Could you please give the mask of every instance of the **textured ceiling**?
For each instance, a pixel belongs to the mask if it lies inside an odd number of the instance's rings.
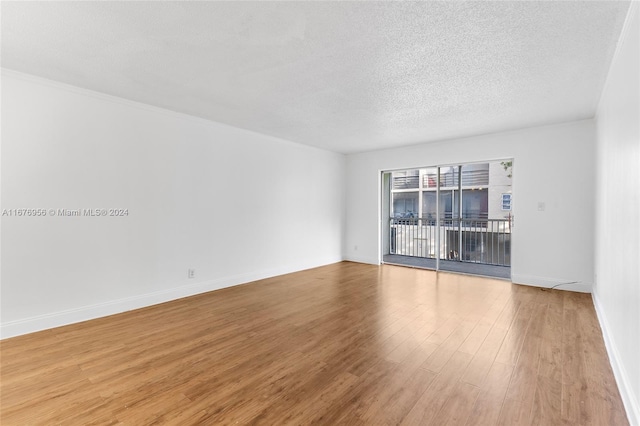
[[[302,143],[348,153],[592,117],[594,113],[629,2],[151,2],[2,2],[2,66],[8,68]]]

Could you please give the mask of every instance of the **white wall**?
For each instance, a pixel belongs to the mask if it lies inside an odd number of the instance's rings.
[[[600,103],[596,119],[597,131],[597,158],[596,269],[597,277],[593,294],[612,364],[631,424],[640,426],[640,89],[640,7],[634,3],[630,9]]]
[[[577,281],[578,283],[561,287],[568,290],[590,291],[594,276],[593,262],[594,194],[595,133],[593,120],[582,121],[421,145],[403,148],[347,155],[347,220],[344,252],[347,259],[371,263],[379,263],[379,174],[380,170],[513,158],[513,214],[515,219],[512,240],[512,278],[514,282],[548,287],[557,284]],[[546,203],[546,211],[538,211],[538,201]]]
[[[128,217],[2,217],[1,332],[6,337],[104,315],[260,278],[340,261],[344,220],[344,156],[95,93],[4,70],[2,76],[2,209],[33,208],[128,208]],[[188,267],[196,270],[196,279],[187,279]]]

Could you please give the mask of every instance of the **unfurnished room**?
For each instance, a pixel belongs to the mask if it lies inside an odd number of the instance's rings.
[[[42,425],[532,425],[640,426],[640,4],[630,1],[0,1],[0,425]]]

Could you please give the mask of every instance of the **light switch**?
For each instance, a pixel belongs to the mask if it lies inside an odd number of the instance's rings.
[[[546,206],[544,202],[539,201],[538,204],[538,211],[545,211]]]

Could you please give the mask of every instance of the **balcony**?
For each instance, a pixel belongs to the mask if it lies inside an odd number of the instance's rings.
[[[439,227],[435,219],[419,218],[392,218],[389,223],[389,254],[428,259],[434,259],[439,258],[444,260],[496,266],[510,266],[511,224],[510,219],[453,219],[449,218],[441,219]],[[438,227],[440,240],[438,245]]]
[[[463,167],[462,174],[461,185],[464,187],[472,187],[489,186],[489,169],[483,169],[465,170]],[[458,184],[459,174],[458,169],[440,174],[440,187],[452,187],[457,188]],[[435,187],[436,175],[430,174],[425,174],[423,177],[423,187],[428,188]]]
[[[409,176],[394,176],[392,180],[392,190],[407,189],[418,189],[420,180],[418,175],[411,175]]]

